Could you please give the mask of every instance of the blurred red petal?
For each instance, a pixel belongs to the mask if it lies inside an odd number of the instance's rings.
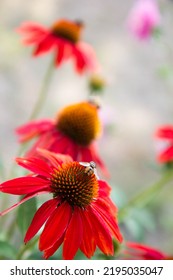
[[[23,142],[33,138],[41,133],[51,129],[54,124],[53,121],[52,121],[48,119],[43,119],[45,120],[36,121],[32,121],[26,124],[21,126],[16,129],[16,132],[20,137],[19,141]]]
[[[157,130],[155,134],[156,136],[157,137],[162,138],[169,139],[173,140],[173,126],[171,125],[166,125],[162,127],[161,127]]]
[[[173,145],[168,148],[158,156],[158,161],[162,163],[165,163],[173,160]]]

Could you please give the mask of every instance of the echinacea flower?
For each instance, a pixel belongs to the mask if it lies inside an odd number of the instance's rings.
[[[44,228],[39,239],[39,250],[44,252],[44,257],[49,258],[63,243],[63,259],[73,259],[79,248],[89,259],[93,255],[97,247],[106,255],[114,255],[113,244],[113,237],[121,243],[122,237],[117,222],[117,209],[109,197],[110,187],[105,181],[98,180],[94,172],[86,172],[86,167],[81,163],[72,161],[70,157],[53,153],[46,150],[38,150],[46,160],[35,158],[16,158],[18,164],[32,172],[29,176],[25,176],[7,181],[0,185],[0,191],[5,193],[17,195],[25,195],[23,199],[15,205],[1,213],[1,216],[33,197],[45,193],[50,193],[53,197],[42,204],[35,214],[25,236],[24,241],[26,243],[34,237],[44,224]]]
[[[92,102],[82,102],[67,106],[59,112],[57,118],[53,119],[45,119],[38,121],[32,121],[20,127],[16,130],[21,142],[25,142],[35,137],[38,138],[36,142],[31,149],[27,152],[26,156],[32,156],[37,154],[37,148],[42,148],[58,153],[67,154],[71,156],[75,161],[80,161],[87,162],[94,161],[102,170],[108,176],[108,172],[98,154],[95,139],[99,136],[100,132],[101,126],[98,114],[98,110],[97,105]]]
[[[126,248],[123,253],[123,256],[128,259],[139,260],[162,260],[171,259],[171,257],[170,257],[156,249],[151,247],[144,244],[137,243],[135,242],[131,242],[129,241],[125,243],[125,246]]]
[[[162,141],[161,145],[159,145],[158,153],[157,158],[158,162],[163,163],[168,163],[173,161],[173,126],[171,125],[164,125],[166,126],[159,127],[156,132],[155,134],[156,138]]]
[[[147,39],[151,37],[153,33],[153,31],[157,29],[159,27],[160,23],[160,14],[159,9],[157,4],[157,0],[137,0],[132,8],[129,15],[127,24],[128,24],[129,31],[135,36],[140,39]]]
[[[36,23],[28,22],[23,23],[17,30],[24,36],[24,41],[23,41],[25,45],[34,45],[34,50],[33,55],[36,56],[41,55],[52,50],[55,54],[55,65],[58,66],[63,62],[71,58],[74,62],[75,67],[77,72],[81,73],[85,71],[85,70],[94,71],[98,68],[98,63],[94,51],[90,45],[81,41],[81,32],[84,26],[81,21],[72,21],[64,19],[55,22],[50,28],[46,28]]]

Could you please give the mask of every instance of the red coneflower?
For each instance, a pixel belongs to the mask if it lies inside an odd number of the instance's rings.
[[[70,105],[62,109],[55,120],[47,119],[42,120],[38,121],[32,121],[20,127],[16,130],[18,135],[20,136],[20,141],[23,142],[27,141],[35,137],[38,137],[38,139],[32,148],[27,152],[26,156],[34,156],[37,152],[36,148],[43,148],[57,153],[68,154],[76,161],[82,161],[87,162],[94,161],[103,171],[108,176],[108,172],[98,154],[96,144],[94,140],[98,137],[101,129],[100,121],[98,115],[98,110],[97,105],[89,102],[82,102]]]
[[[156,137],[163,140],[162,145],[164,147],[159,148],[157,159],[159,162],[164,163],[172,162],[173,160],[173,126],[171,125],[166,125],[159,128],[158,128],[155,134]]]
[[[156,249],[143,244],[128,241],[128,242],[125,243],[126,248],[123,253],[123,257],[124,255],[127,259],[150,260],[162,260],[171,259],[171,257],[170,257]]]
[[[89,44],[80,41],[81,34],[82,28],[83,30],[83,25],[81,21],[73,21],[62,19],[53,24],[50,28],[46,28],[36,23],[28,22],[23,23],[17,30],[24,36],[24,44],[29,45],[34,45],[35,47],[33,55],[36,56],[43,54],[52,50],[55,52],[55,65],[58,66],[63,62],[71,58],[74,60],[76,71],[80,73],[84,72],[86,70],[90,70],[92,71],[98,69],[98,63],[96,59],[95,54],[92,48]]]
[[[0,185],[0,191],[6,193],[17,195],[26,195],[22,200],[0,214],[3,215],[34,196],[44,193],[52,193],[53,198],[45,202],[37,211],[28,229],[24,239],[25,243],[34,237],[42,226],[45,225],[39,239],[39,249],[44,252],[44,258],[50,258],[60,246],[63,242],[63,259],[73,259],[79,248],[89,259],[93,255],[97,246],[105,255],[113,255],[113,238],[116,238],[121,243],[122,237],[118,227],[116,215],[118,210],[109,197],[110,189],[106,182],[97,179],[95,173],[86,171],[86,167],[80,163],[72,161],[70,157],[56,154],[45,150],[38,150],[47,161],[37,158],[16,158],[18,164],[32,172],[29,176],[13,179],[5,182]]]

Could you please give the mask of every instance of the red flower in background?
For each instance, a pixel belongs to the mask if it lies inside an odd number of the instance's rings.
[[[24,45],[34,45],[35,49],[32,55],[37,56],[53,50],[55,53],[55,65],[58,66],[63,62],[71,58],[74,60],[75,67],[77,72],[81,73],[85,71],[85,70],[94,71],[98,68],[98,63],[96,59],[95,54],[92,48],[89,44],[82,42],[80,39],[83,26],[82,22],[78,21],[72,21],[63,19],[54,23],[50,28],[46,28],[38,24],[30,22],[26,22],[21,25],[18,30],[24,37]]]
[[[162,260],[171,259],[171,257],[169,257],[165,254],[154,248],[147,246],[143,244],[133,242],[129,242],[129,241],[125,243],[126,248],[123,253],[123,256],[128,259],[139,260]]]
[[[43,225],[45,225],[39,239],[39,249],[44,252],[44,257],[49,258],[63,243],[63,259],[73,259],[79,248],[89,259],[93,255],[97,246],[105,255],[114,255],[112,238],[116,238],[121,243],[122,237],[118,227],[116,215],[118,210],[109,197],[110,189],[106,182],[98,180],[94,172],[86,172],[86,167],[78,162],[73,162],[70,157],[60,155],[44,150],[38,150],[47,161],[37,158],[16,158],[18,164],[32,172],[29,176],[13,179],[5,182],[0,185],[0,191],[5,193],[17,195],[25,195],[23,199],[19,202],[3,212],[0,215],[4,215],[17,206],[37,195],[44,193],[51,193],[53,197],[41,205],[35,214],[24,238],[25,243],[34,237]]]
[[[37,148],[42,148],[58,153],[67,154],[71,156],[75,161],[80,161],[87,162],[94,161],[102,170],[104,174],[108,176],[108,172],[98,154],[96,145],[95,140],[100,134],[101,126],[97,111],[98,111],[97,105],[89,102],[83,102],[70,105],[62,109],[55,120],[47,119],[42,120],[38,121],[32,121],[20,127],[16,130],[21,142],[25,142],[35,137],[39,138],[38,139],[31,149],[27,152],[26,156],[29,157],[37,154]]]
[[[163,147],[162,146],[160,150],[159,148],[159,154],[158,152],[157,160],[162,163],[167,163],[173,161],[173,126],[171,125],[166,125],[159,128],[158,129],[155,134],[156,137],[162,140],[162,143],[161,143]]]

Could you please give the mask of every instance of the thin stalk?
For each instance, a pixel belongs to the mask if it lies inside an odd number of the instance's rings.
[[[173,170],[170,170],[166,172],[165,173],[160,180],[149,187],[138,194],[127,203],[124,207],[119,210],[118,219],[120,221],[122,221],[126,215],[129,210],[133,207],[139,205],[139,206],[143,206],[147,204],[159,190],[160,190],[172,180],[173,180]]]
[[[39,236],[37,237],[32,241],[28,243],[25,245],[25,244],[20,247],[22,248],[20,248],[18,253],[16,257],[16,260],[21,260],[26,252],[30,249],[34,247],[34,245],[38,242]]]
[[[36,117],[40,111],[46,99],[48,91],[48,87],[49,87],[53,72],[54,68],[54,65],[52,61],[51,62],[46,72],[43,82],[42,86],[38,95],[38,98],[36,103],[33,109],[29,118],[29,120],[36,118]]]

